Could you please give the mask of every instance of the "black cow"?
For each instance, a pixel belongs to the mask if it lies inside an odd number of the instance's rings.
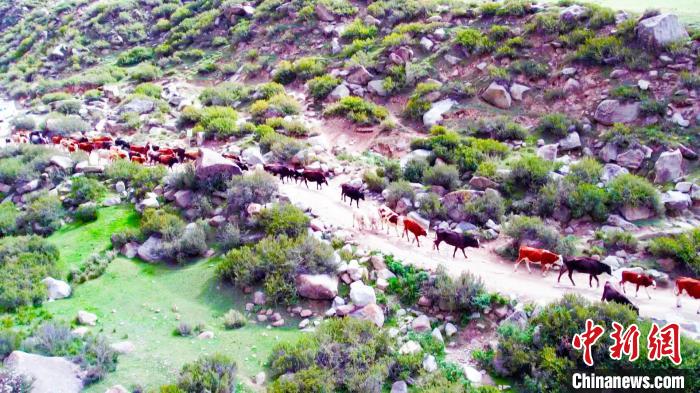
[[[473,235],[454,231],[444,228],[439,228],[435,229],[436,237],[434,241],[434,246],[439,252],[439,244],[443,241],[449,245],[454,246],[453,258],[455,258],[457,249],[461,249],[464,256],[466,258],[465,248],[470,247],[475,248],[479,248],[480,246],[479,240]]]
[[[285,165],[281,164],[274,163],[276,164],[264,164],[264,170],[276,176],[279,176],[282,182],[287,178],[292,178],[292,170]]]
[[[619,303],[617,304],[627,305],[631,308],[639,315],[639,309],[625,296],[614,288],[609,280],[605,282],[604,289],[602,296],[601,301],[614,302]]]
[[[352,205],[353,201],[356,201],[358,209],[359,207],[359,201],[360,199],[364,200],[365,198],[364,192],[361,190],[362,186],[354,186],[348,183],[346,183],[341,185],[341,198],[344,202],[346,200],[346,196],[350,198],[350,205]]]
[[[321,189],[322,184],[328,184],[326,177],[323,171],[319,169],[304,169],[301,173],[304,182],[308,189],[308,181],[317,183],[317,189]]]
[[[611,274],[611,270],[610,266],[589,257],[572,257],[564,259],[564,265],[560,272],[558,279],[559,283],[562,275],[567,271],[571,282],[575,286],[572,276],[572,274],[576,271],[583,273],[589,274],[589,285],[592,289],[592,279],[595,278],[597,283],[597,287],[599,287],[599,280],[597,276],[603,273]]]
[[[121,138],[117,138],[114,143],[117,146],[122,148],[122,149],[127,151],[130,150],[131,145],[128,142]],[[183,148],[183,152],[184,154],[184,150]]]

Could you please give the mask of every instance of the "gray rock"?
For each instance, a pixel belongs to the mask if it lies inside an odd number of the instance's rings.
[[[324,274],[313,275],[307,274],[302,274],[296,277],[296,285],[299,296],[309,299],[320,300],[331,300],[337,297],[338,291],[338,279],[337,277]]]
[[[119,341],[121,342],[116,342],[110,345],[110,348],[116,352],[120,354],[128,354],[133,352],[137,349],[134,343],[130,341]]]
[[[624,218],[629,221],[634,221],[647,219],[651,218],[655,216],[655,212],[651,209],[645,206],[624,206],[619,210]]]
[[[512,104],[512,100],[511,96],[505,87],[495,82],[492,82],[481,95],[481,98],[488,103],[498,108],[503,109],[509,109]]]
[[[550,144],[539,147],[537,150],[537,156],[545,160],[553,161],[557,158],[558,148],[558,144]]]
[[[488,188],[498,188],[498,183],[486,177],[480,176],[475,176],[470,179],[469,184],[472,187],[479,190],[484,190]]]
[[[638,102],[626,103],[621,103],[620,101],[612,99],[606,99],[601,102],[596,109],[594,116],[596,121],[604,125],[610,126],[616,123],[628,123],[632,122],[638,118],[640,105]]]
[[[445,326],[445,333],[447,337],[451,337],[458,332],[457,327],[453,324],[448,322]]]
[[[563,88],[565,93],[573,93],[578,91],[581,89],[581,85],[579,81],[573,78],[569,78],[565,83]]]
[[[174,195],[175,200],[175,204],[179,207],[183,209],[189,208],[192,204],[193,194],[191,190],[178,190]]]
[[[369,82],[367,87],[369,92],[382,97],[386,96],[387,94],[383,84],[383,80],[373,80]]]
[[[372,74],[368,72],[366,68],[362,66],[358,66],[347,76],[346,80],[350,83],[363,86],[367,84],[372,78]]]
[[[682,211],[688,209],[692,204],[691,195],[677,191],[667,191],[661,195],[661,201],[664,205],[667,210],[678,211]]]
[[[392,384],[391,391],[390,393],[408,393],[408,387],[405,381],[397,381]]]
[[[315,12],[319,20],[326,22],[331,22],[335,20],[335,17],[333,13],[326,6],[321,3],[317,3],[315,7]]]
[[[437,124],[441,122],[443,118],[443,114],[449,111],[456,103],[453,99],[446,99],[432,103],[431,107],[423,116],[423,123],[426,127],[430,127]]]
[[[510,86],[509,91],[511,96],[513,100],[520,101],[524,98],[525,93],[531,90],[531,88],[522,84],[514,83]]]
[[[258,305],[263,305],[265,304],[267,300],[264,292],[260,291],[255,291],[253,294],[253,298],[252,300],[253,304]]]
[[[102,205],[107,207],[111,206],[115,206],[120,204],[121,202],[121,198],[118,196],[113,196],[111,197],[107,197],[102,203]]]
[[[208,148],[199,148],[199,156],[195,163],[195,173],[198,179],[206,179],[223,174],[231,176],[238,175],[242,173],[241,169],[231,160],[224,157],[220,154]]]
[[[601,177],[601,181],[606,184],[612,180],[620,175],[630,173],[627,169],[616,164],[609,163],[604,165],[603,170]]]
[[[66,298],[71,295],[71,288],[69,284],[63,281],[55,279],[51,277],[45,277],[41,282],[46,286],[49,300],[54,300]]]
[[[432,50],[435,44],[429,39],[426,37],[422,37],[420,40],[420,45],[428,52]]]
[[[245,149],[241,152],[241,157],[248,165],[254,166],[260,164],[265,164],[266,161],[261,152],[259,146],[252,146]]]
[[[463,369],[465,377],[473,384],[477,386],[481,384],[482,380],[482,375],[480,371],[473,367],[468,365],[463,365]]]
[[[95,326],[97,321],[97,316],[94,314],[83,310],[79,310],[77,314],[77,320],[80,325]]]
[[[78,365],[63,357],[49,357],[18,351],[13,351],[4,361],[5,367],[20,375],[24,375],[33,381],[31,389],[32,393],[78,393],[83,389],[82,373]]]
[[[446,54],[444,58],[449,64],[454,65],[458,64],[462,59],[453,55],[449,54]]]
[[[332,90],[329,96],[334,100],[339,100],[350,95],[350,91],[346,85],[345,84],[341,84]]]
[[[55,165],[59,167],[65,171],[71,170],[75,164],[75,163],[71,158],[63,156],[61,156],[55,155],[57,156],[52,156],[50,159],[51,164]]]
[[[578,4],[575,4],[570,6],[563,9],[560,13],[560,17],[562,21],[570,23],[577,21],[582,19],[588,15],[588,9]]]
[[[658,48],[662,48],[671,43],[678,42],[683,42],[688,40],[689,36],[684,26],[679,21],[676,15],[668,13],[664,13],[653,17],[641,20],[635,29],[638,40],[649,47]]]
[[[38,179],[34,179],[18,187],[17,188],[17,193],[22,194],[34,191],[38,189],[40,185],[40,180]]]
[[[678,149],[671,151],[662,152],[655,164],[655,176],[654,183],[665,183],[677,179],[683,175],[683,157],[680,150]]]
[[[615,161],[619,153],[616,145],[612,143],[607,143],[599,150],[598,156],[605,162]]]
[[[564,138],[560,140],[558,144],[560,149],[565,151],[579,148],[582,146],[579,134],[574,131],[569,134]]]
[[[632,223],[631,223],[620,216],[616,214],[610,214],[607,219],[607,223],[613,226],[621,228],[626,231],[634,231],[638,229],[638,227]]]
[[[151,236],[142,244],[138,247],[137,252],[138,257],[147,262],[153,263],[160,261],[163,257],[163,246],[162,241],[159,237]]]
[[[417,317],[412,321],[411,325],[411,329],[416,332],[420,333],[424,332],[429,331],[431,327],[429,318],[425,315],[424,314]]]
[[[671,120],[676,124],[684,128],[689,126],[690,125],[690,121],[684,118],[681,112],[675,112],[673,115]]]
[[[369,304],[376,304],[376,295],[374,289],[370,286],[366,285],[360,281],[355,281],[350,286],[350,293],[349,295],[352,303],[359,307],[363,307]]]
[[[143,114],[152,112],[156,108],[153,100],[147,99],[135,98],[120,108],[120,113],[131,113]]]
[[[370,303],[359,309],[349,315],[354,318],[365,320],[373,322],[376,326],[381,327],[383,326],[385,319],[384,313],[381,307],[374,303]]]
[[[432,154],[431,150],[420,149],[416,149],[405,155],[400,159],[400,165],[402,169],[405,168],[406,164],[410,161],[416,159],[420,159],[427,160]]]
[[[622,166],[628,168],[634,169],[638,169],[641,165],[646,155],[641,149],[631,149],[627,151],[618,155],[616,159],[617,163]]]
[[[435,357],[432,355],[426,355],[423,360],[422,363],[423,368],[426,372],[431,373],[437,371],[438,367]]]

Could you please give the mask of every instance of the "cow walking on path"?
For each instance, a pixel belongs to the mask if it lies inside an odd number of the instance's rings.
[[[610,266],[589,257],[573,257],[564,259],[564,265],[560,272],[557,282],[559,283],[563,274],[568,271],[568,276],[572,284],[575,286],[572,276],[575,271],[583,273],[589,274],[589,285],[592,289],[592,279],[596,278],[597,286],[595,287],[599,287],[598,275],[603,273],[612,274]]]
[[[681,306],[681,302],[680,298],[684,291],[688,294],[688,296],[694,299],[700,299],[700,280],[695,279],[687,277],[680,277],[676,280],[675,287],[675,291],[677,298],[677,307],[680,308]],[[700,315],[700,306],[696,312]]]
[[[610,281],[606,281],[601,299],[601,301],[614,302],[619,303],[617,304],[627,305],[633,309],[639,315],[639,309],[625,296],[613,287]]]
[[[644,287],[647,296],[651,299],[648,291],[648,287],[652,285],[655,290],[656,288],[656,282],[651,275],[629,271],[622,271],[621,281],[618,283],[626,294],[625,283],[630,282],[636,285],[635,297],[637,297],[640,286]]]
[[[444,241],[446,243],[454,247],[453,254],[453,258],[455,258],[457,249],[460,249],[466,259],[465,248],[470,247],[475,248],[479,248],[480,246],[479,240],[473,235],[459,232],[444,228],[437,228],[435,232],[437,237],[434,241],[433,248],[439,250],[440,243]]]
[[[553,265],[563,265],[563,260],[561,255],[552,252],[548,250],[541,249],[525,246],[520,246],[518,257],[515,264],[513,272],[516,272],[521,262],[525,261],[528,272],[531,273],[530,263],[540,264],[542,268],[542,276],[546,275]]]

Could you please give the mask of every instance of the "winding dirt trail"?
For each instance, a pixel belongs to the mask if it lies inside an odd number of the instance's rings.
[[[600,288],[589,288],[587,275],[574,274],[575,287],[568,281],[568,277],[564,275],[559,285],[556,281],[559,272],[551,272],[548,276],[542,277],[538,266],[534,266],[530,275],[523,264],[517,272],[513,274],[513,262],[501,258],[494,250],[508,241],[502,238],[486,243],[480,249],[467,249],[468,260],[458,254],[457,258],[452,259],[452,248],[444,244],[439,252],[432,248],[433,233],[422,239],[420,248],[396,235],[392,228],[389,234],[381,230],[376,232],[366,231],[361,233],[352,229],[352,209],[347,202],[340,201],[340,185],[352,179],[349,175],[339,175],[329,181],[330,185],[320,190],[315,190],[315,184],[309,184],[309,189],[303,184],[288,183],[280,185],[282,193],[288,197],[292,203],[309,208],[327,225],[332,225],[337,229],[351,231],[357,244],[368,250],[378,250],[395,256],[405,263],[432,270],[441,265],[445,266],[451,274],[456,275],[466,271],[480,276],[489,290],[497,291],[507,295],[515,295],[521,300],[527,300],[543,304],[556,300],[566,293],[577,293],[592,301],[600,300],[603,285],[607,279],[617,284],[619,279],[604,275],[599,277],[601,284]],[[628,296],[639,307],[641,316],[672,322],[680,323],[687,334],[696,338],[700,337],[700,315],[696,314],[700,302],[684,297],[682,309],[675,308],[676,298],[671,288],[649,289],[652,299],[648,299],[642,288],[638,298],[634,298],[632,286],[628,283]],[[375,200],[361,201],[360,206],[363,210],[374,209],[379,205]]]

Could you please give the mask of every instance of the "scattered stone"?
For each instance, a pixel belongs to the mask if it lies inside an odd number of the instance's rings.
[[[351,315],[352,317],[373,322],[377,327],[382,327],[385,321],[384,313],[381,307],[376,304],[371,303],[352,313]]]
[[[569,78],[565,83],[563,87],[564,92],[567,93],[573,93],[577,92],[581,89],[581,85],[579,81],[573,78]]]
[[[213,339],[214,337],[214,333],[211,331],[203,331],[196,337],[201,340],[206,340]]]
[[[579,134],[575,131],[570,133],[564,138],[559,141],[558,145],[559,149],[566,151],[576,149],[582,146]]]
[[[129,393],[131,392],[121,385],[114,385],[104,392],[107,393]]]
[[[456,334],[458,330],[456,326],[453,324],[448,322],[445,326],[445,333],[447,337],[451,337],[455,334]]]
[[[391,391],[390,393],[408,393],[408,387],[405,381],[397,381],[392,384]]]
[[[674,113],[671,120],[676,124],[684,128],[689,126],[690,125],[690,121],[686,119],[684,119],[683,115],[679,112],[675,112],[677,113]]]
[[[498,108],[503,109],[509,109],[512,104],[512,100],[511,96],[505,87],[495,82],[492,82],[481,95],[482,99],[483,99],[488,103]]]
[[[667,191],[661,195],[661,201],[664,205],[667,210],[676,211],[682,211],[688,209],[692,204],[691,195],[677,191]]]
[[[297,276],[296,281],[297,293],[304,298],[318,300],[332,300],[338,295],[338,277],[324,274],[313,275],[307,274],[302,274]]]
[[[51,277],[47,277],[42,280],[42,283],[46,286],[49,300],[54,300],[66,298],[71,295],[71,288],[69,284],[63,281],[55,279]]]
[[[97,316],[94,314],[83,310],[79,310],[77,316],[77,320],[80,325],[95,326],[97,321]]]
[[[680,150],[678,149],[671,151],[662,152],[655,164],[655,176],[654,183],[665,183],[677,179],[683,175],[683,157]]]
[[[266,302],[266,298],[265,294],[261,291],[255,291],[253,295],[253,304],[258,305],[264,305]]]
[[[405,343],[399,348],[399,353],[404,355],[417,353],[421,351],[421,347],[419,343],[415,341],[411,340],[410,340]]]
[[[357,306],[362,307],[369,304],[376,304],[376,295],[374,289],[370,286],[366,285],[361,281],[355,281],[350,286],[350,292],[349,296],[353,303]]]
[[[425,315],[424,314],[417,317],[412,321],[411,326],[412,330],[420,333],[428,331],[431,327],[429,318]]]
[[[560,15],[561,20],[568,23],[572,23],[582,19],[588,15],[588,9],[578,4],[574,4],[561,10]]]
[[[463,368],[464,374],[467,379],[472,383],[476,385],[480,385],[482,380],[482,374],[478,370],[473,367],[468,365],[464,365]]]
[[[664,13],[659,15],[644,19],[639,21],[635,30],[638,40],[642,43],[653,48],[662,48],[671,43],[687,41],[689,36],[685,28],[679,21],[676,15],[668,13]]]
[[[620,101],[613,99],[606,99],[601,102],[596,109],[594,116],[595,120],[604,125],[610,126],[616,123],[628,123],[632,122],[638,118],[640,105],[638,102],[626,103],[621,103]]]
[[[136,349],[135,344],[129,341],[122,341],[120,342],[116,342],[110,345],[110,348],[116,352],[120,354],[128,354],[133,352]]]
[[[147,262],[153,263],[161,260],[163,256],[162,253],[163,247],[163,243],[161,239],[155,236],[150,236],[146,241],[138,247],[137,252],[138,257]]]
[[[435,357],[432,355],[426,355],[423,360],[422,365],[425,371],[429,373],[433,373],[433,372],[437,371],[438,367]]]
[[[603,170],[601,177],[601,181],[606,184],[615,178],[623,174],[628,174],[629,172],[627,169],[616,164],[609,163],[604,165]]]
[[[513,83],[510,87],[509,91],[511,96],[513,100],[518,101],[522,101],[526,92],[530,91],[532,89],[529,87],[521,84],[515,83]]]
[[[242,172],[240,168],[231,160],[224,157],[220,154],[208,148],[199,148],[199,156],[195,163],[195,173],[197,178],[202,179],[207,179],[214,176],[229,175],[229,176],[240,175]]]
[[[647,219],[651,218],[655,216],[655,212],[651,209],[645,206],[624,206],[619,210],[624,218],[629,221],[634,221]]]
[[[423,122],[426,127],[430,127],[438,124],[442,121],[443,117],[442,116],[452,108],[456,103],[453,99],[446,99],[432,103],[431,107],[423,116]]]
[[[345,84],[341,84],[332,90],[329,96],[334,100],[339,100],[350,95],[350,91],[346,85]]]
[[[545,160],[549,161],[553,161],[557,158],[558,148],[558,144],[549,144],[541,146],[537,150],[537,156]]]
[[[331,22],[335,21],[335,17],[333,13],[323,4],[321,3],[317,3],[315,7],[315,12],[319,20],[326,22]]]
[[[346,80],[350,83],[363,86],[367,84],[371,80],[373,76],[366,68],[362,66],[358,66],[347,76]]]
[[[383,97],[387,95],[387,93],[384,87],[384,83],[383,80],[373,80],[369,82],[367,87],[369,92],[370,92],[378,96],[379,96]]]
[[[631,149],[627,151],[618,155],[616,159],[617,163],[622,166],[628,168],[634,169],[638,169],[641,165],[646,156],[644,152],[640,149]]]

